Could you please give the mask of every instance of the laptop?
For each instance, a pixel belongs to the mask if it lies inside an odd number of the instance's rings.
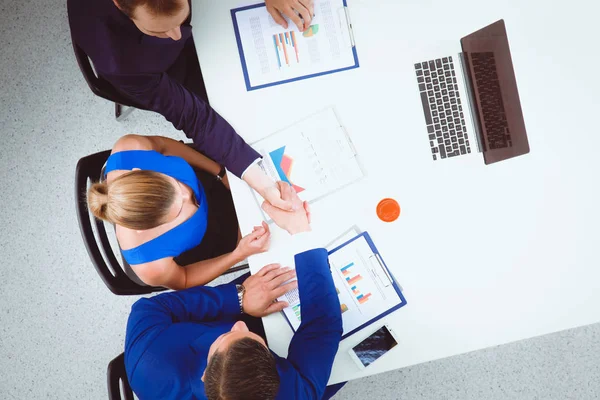
[[[462,52],[456,55],[423,61],[415,64],[416,77],[425,118],[426,128],[433,160],[438,160],[478,153],[482,153],[486,165],[529,153],[529,146],[506,31],[504,21],[500,20],[461,39]]]

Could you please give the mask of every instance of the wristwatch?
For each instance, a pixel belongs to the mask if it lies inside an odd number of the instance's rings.
[[[222,181],[226,174],[226,168],[223,166],[221,166],[221,168],[218,174],[214,177],[217,179],[215,180]]]
[[[237,284],[236,286],[238,299],[239,303],[240,311],[240,313],[244,313],[243,304],[243,298],[245,291],[245,287],[242,285],[244,284]]]

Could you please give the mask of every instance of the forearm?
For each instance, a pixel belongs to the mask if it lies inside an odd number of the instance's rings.
[[[265,192],[267,188],[271,187],[277,190],[277,186],[275,182],[268,176],[266,174],[259,165],[255,163],[247,169],[243,176],[243,180],[252,188],[261,194]]]
[[[327,384],[342,335],[342,325],[340,305],[331,274],[325,249],[316,249],[296,255],[295,259],[301,305],[301,313],[302,321],[290,344],[287,358],[295,367],[306,382],[300,390],[309,398],[321,398]]]
[[[238,254],[235,250],[233,252],[222,255],[218,257],[193,263],[184,267],[186,276],[185,283],[185,288],[190,288],[195,286],[204,285],[218,277],[234,265],[244,260],[246,258]]]
[[[206,156],[193,148],[180,142],[166,137],[158,136],[152,136],[151,139],[156,145],[159,152],[165,155],[169,155],[181,157],[193,167],[207,172],[215,176],[221,171],[221,165]]]
[[[176,129],[184,131],[187,137],[193,140],[195,148],[225,167],[240,178],[242,173],[260,155],[253,149],[238,135],[230,124],[225,120],[205,102],[189,90],[169,77],[165,72],[160,74],[135,76],[120,76],[102,75],[120,91],[143,106],[162,115],[173,124]]]

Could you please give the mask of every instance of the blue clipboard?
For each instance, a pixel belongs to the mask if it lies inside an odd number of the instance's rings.
[[[237,21],[236,13],[242,11],[255,8],[266,7],[264,2],[256,4],[238,8],[231,10],[231,14],[241,63],[245,81],[247,91],[251,91],[268,87],[321,76],[335,73],[357,68],[359,67],[359,62],[355,44],[353,44],[352,49],[354,60],[354,65],[338,69],[326,71],[298,77],[255,86],[251,85],[245,59],[244,53]],[[343,0],[343,6],[347,8],[347,1]]]
[[[349,332],[345,333],[342,337],[342,340],[361,330],[407,304],[407,302],[403,294],[400,286],[387,266],[373,242],[368,232],[364,232],[328,252],[328,256],[332,254],[356,240],[360,238],[364,237],[370,247],[373,254],[377,257],[382,269],[385,273],[391,284],[395,290],[400,300],[398,304],[381,313],[377,316],[373,318]],[[283,314],[293,331],[294,329],[287,316]],[[300,305],[302,301],[300,298]]]

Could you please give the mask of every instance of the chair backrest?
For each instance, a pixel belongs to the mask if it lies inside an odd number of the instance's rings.
[[[138,278],[124,259],[120,264],[113,251],[106,230],[104,222],[97,219],[91,214],[87,206],[87,190],[89,181],[96,182],[100,180],[103,173],[103,168],[112,150],[105,150],[80,159],[76,166],[75,179],[75,188],[76,210],[81,234],[92,263],[103,281],[112,293],[119,295],[141,295],[166,290],[166,288],[146,285]],[[222,274],[225,275],[245,270],[249,268],[247,264],[232,267]],[[94,232],[94,225],[97,231]]]
[[[111,152],[107,150],[80,159],[76,167],[75,180],[75,188],[76,208],[79,225],[83,240],[94,267],[106,285],[116,295],[141,295],[166,290],[166,288],[143,285],[134,281],[127,274],[115,255],[110,244],[103,221],[98,220],[91,215],[88,209],[86,195],[89,181],[94,182],[100,180],[103,167]],[[94,233],[92,220],[96,228],[96,233]]]
[[[76,59],[80,69],[89,87],[94,94],[105,99],[119,104],[144,110],[148,109],[136,103],[124,96],[119,92],[106,80],[96,74],[93,68],[89,57],[81,47],[72,40],[72,43]]]
[[[122,353],[114,359],[108,364],[107,373],[107,377],[109,400],[134,400],[133,393],[128,381],[125,368],[124,359],[124,353]]]

